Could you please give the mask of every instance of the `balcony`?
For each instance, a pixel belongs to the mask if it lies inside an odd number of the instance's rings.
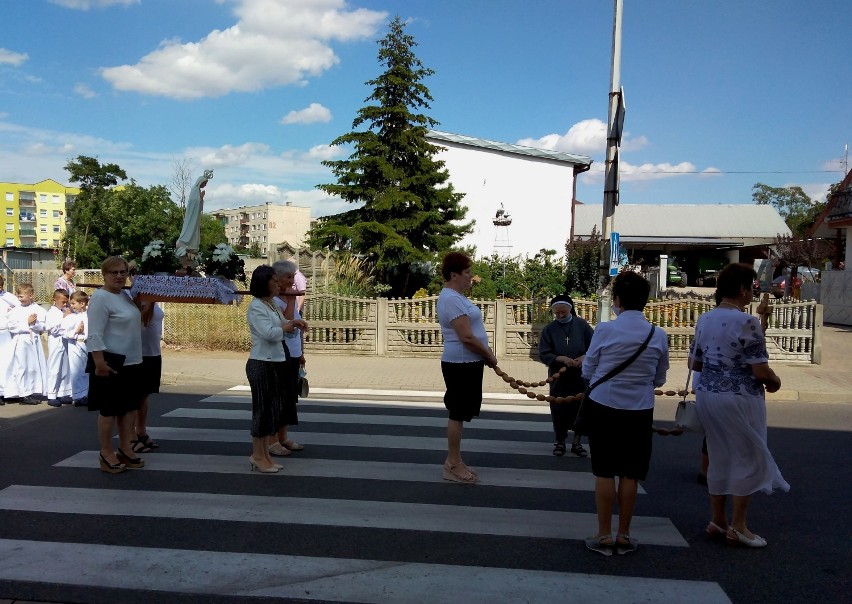
[[[35,222],[36,218],[35,214],[22,212],[19,215],[19,222],[23,223],[26,222]]]
[[[36,238],[36,230],[33,228],[20,228],[19,235],[21,239],[26,238]]]
[[[35,192],[19,192],[19,207],[23,208],[26,207],[35,207],[36,203]]]

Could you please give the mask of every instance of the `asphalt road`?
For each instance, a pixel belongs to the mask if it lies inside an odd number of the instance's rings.
[[[852,406],[837,403],[787,402],[769,405],[770,446],[792,491],[754,497],[748,524],[771,543],[761,551],[734,549],[705,539],[703,532],[709,517],[706,490],[695,482],[701,441],[699,436],[655,437],[651,471],[637,504],[633,535],[641,542],[636,554],[606,557],[585,550],[581,539],[596,530],[589,460],[552,456],[548,415],[507,407],[490,407],[465,430],[465,460],[478,470],[483,483],[471,487],[440,480],[445,412],[438,404],[414,405],[391,400],[359,403],[308,399],[300,404],[301,424],[292,432],[307,448],[280,462],[286,467],[279,476],[249,473],[248,393],[211,387],[175,386],[151,400],[150,434],[162,444],[159,452],[146,455],[147,468],[113,476],[97,471],[95,414],[68,407],[40,414],[0,430],[0,598],[57,602],[317,602],[511,602],[570,601],[776,603],[849,601],[852,522],[849,515]]]

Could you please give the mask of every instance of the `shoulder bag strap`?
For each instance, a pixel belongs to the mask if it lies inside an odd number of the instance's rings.
[[[635,361],[647,347],[652,337],[656,327],[653,324],[649,333],[645,340],[642,344],[632,356],[613,369],[589,387],[588,392],[591,392],[594,388],[610,379],[623,371]]]

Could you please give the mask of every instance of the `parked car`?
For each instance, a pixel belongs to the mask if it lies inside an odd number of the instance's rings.
[[[770,293],[776,298],[782,298],[785,294],[787,280],[790,275],[790,270],[788,268],[779,276],[773,279],[770,289]],[[819,282],[820,270],[807,267],[798,267],[797,274],[797,278],[801,282]]]

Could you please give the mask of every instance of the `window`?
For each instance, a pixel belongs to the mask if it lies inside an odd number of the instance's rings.
[[[267,239],[266,236],[263,236],[262,239],[263,242],[265,243]]]
[[[10,223],[6,223],[6,231],[14,231],[14,224]]]
[[[42,203],[46,203],[47,201],[47,195],[45,194],[39,194],[39,202]]]
[[[5,195],[5,200],[9,202],[14,201],[14,193],[12,192],[6,192]]]
[[[59,204],[60,202],[60,196],[58,195],[52,195],[52,203],[55,204]]]
[[[47,218],[47,210],[43,209],[41,210],[40,211],[40,217],[43,218]]]
[[[263,214],[263,219],[266,219],[267,218],[267,214],[265,211]]]
[[[60,240],[58,239],[53,239],[53,247],[59,247],[60,243]]]
[[[56,218],[60,217],[61,213],[59,210],[53,210],[53,217]]]
[[[42,224],[41,226],[40,224],[40,232],[47,232],[47,225]]]
[[[6,244],[4,244],[8,247],[11,247],[15,245],[15,241],[14,238],[7,238],[6,240]]]
[[[53,228],[53,232],[56,233],[60,233],[60,225],[54,225]]]
[[[6,215],[9,216],[14,216],[14,209],[12,208],[6,208]]]
[[[48,240],[46,239],[41,239],[40,242],[40,246],[46,248],[48,244]]]

